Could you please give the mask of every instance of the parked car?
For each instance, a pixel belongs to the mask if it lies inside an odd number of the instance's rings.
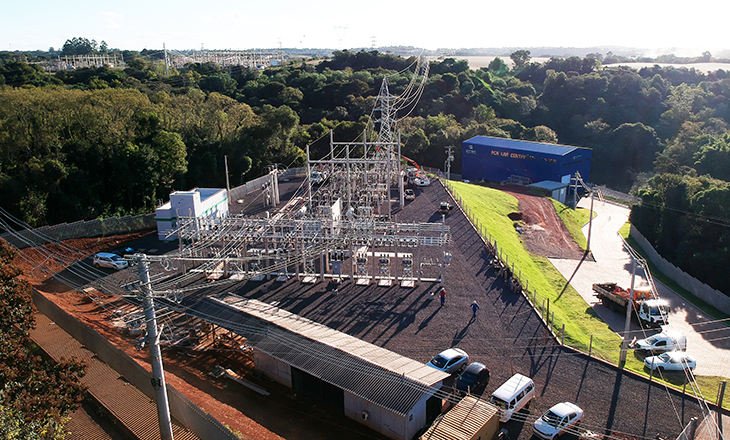
[[[404,196],[405,200],[411,200],[409,201],[415,200],[415,196],[416,198],[414,191],[411,189],[409,188],[404,190]]]
[[[530,401],[535,397],[535,388],[534,383],[531,378],[518,373],[516,373],[492,393],[489,402],[500,408],[500,421],[504,423],[508,422],[515,412],[519,412],[522,408],[529,407]]]
[[[326,171],[312,171],[310,175],[310,180],[312,184],[316,185],[320,185],[326,182],[329,176],[328,172]]]
[[[430,360],[427,365],[433,368],[452,374],[465,368],[469,361],[469,356],[464,350],[457,348],[450,348],[443,351]]]
[[[687,345],[687,340],[685,335],[675,330],[668,329],[644,339],[638,340],[633,344],[633,348],[636,350],[651,352],[652,354],[679,350],[686,351]]]
[[[645,366],[651,370],[653,369],[659,371],[680,371],[686,368],[693,370],[696,366],[696,360],[685,353],[681,351],[673,351],[654,356],[649,356],[644,359]]]
[[[536,436],[544,440],[553,440],[564,433],[575,428],[578,423],[582,420],[584,413],[582,409],[573,403],[567,402],[563,402],[555,405],[543,414],[542,417],[536,420],[533,425],[533,431]]]
[[[420,177],[416,177],[414,180],[414,184],[418,187],[426,187],[430,185],[430,181],[428,177],[422,176]]]
[[[452,207],[450,203],[443,201],[445,202],[441,202],[439,206],[439,212],[443,214],[448,214],[450,211]]]
[[[467,366],[457,379],[456,384],[456,388],[460,391],[472,393],[477,393],[484,390],[489,383],[490,375],[490,371],[484,364],[477,362],[473,362]]]
[[[120,247],[110,250],[109,252],[117,255],[121,257],[123,257],[126,255],[132,255],[138,252],[134,248],[130,247]]]
[[[101,268],[102,267],[115,269],[120,270],[128,267],[128,262],[118,255],[112,253],[102,252],[94,255],[93,260],[93,266],[97,268]]]

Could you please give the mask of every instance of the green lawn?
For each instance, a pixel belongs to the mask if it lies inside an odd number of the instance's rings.
[[[587,246],[586,238],[582,232],[582,227],[590,220],[590,210],[579,208],[575,210],[553,199],[550,199],[554,206],[557,214],[561,219],[571,235],[574,241],[579,245],[581,249],[586,250]]]
[[[471,213],[472,221],[478,220],[482,232],[486,230],[486,239],[493,243],[510,266],[514,265],[515,273],[521,277],[523,287],[527,287],[530,299],[542,315],[549,302],[551,318],[554,313],[553,330],[560,337],[563,324],[565,327],[565,344],[577,349],[616,364],[619,360],[621,340],[595,313],[550,262],[547,258],[529,253],[525,248],[513,221],[506,215],[519,209],[517,198],[497,189],[451,181],[447,182],[458,201],[459,197]],[[585,250],[586,244],[581,228],[588,220],[590,213],[586,209],[574,211],[553,200],[556,210],[575,240]],[[629,351],[625,368],[647,376],[642,359]],[[698,377],[697,381],[705,393],[715,393],[718,384],[723,378],[713,377]],[[682,389],[683,381],[668,374],[666,384]],[[620,233],[628,235],[628,226],[623,226]],[[730,407],[730,399],[726,399],[725,406]]]

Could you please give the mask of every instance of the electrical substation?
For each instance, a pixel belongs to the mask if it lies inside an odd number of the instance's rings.
[[[205,272],[210,279],[257,280],[274,277],[281,281],[294,277],[304,283],[332,280],[339,282],[350,281],[360,285],[368,285],[413,287],[420,281],[443,283],[445,267],[450,263],[450,254],[445,248],[449,241],[449,228],[442,221],[434,223],[399,223],[393,214],[393,206],[403,206],[405,172],[401,161],[399,137],[396,132],[396,112],[415,104],[428,72],[428,64],[422,61],[417,67],[417,73],[401,95],[395,97],[389,93],[386,77],[374,110],[380,114],[378,139],[368,140],[365,130],[360,141],[336,142],[330,132],[329,153],[323,158],[312,158],[307,146],[306,177],[297,194],[275,210],[280,201],[277,168],[270,170],[271,184],[265,189],[270,195],[265,199],[271,208],[261,219],[239,214],[221,218],[186,217],[178,211],[176,229],[168,234],[176,235],[179,241],[179,252],[169,258],[193,272]]]

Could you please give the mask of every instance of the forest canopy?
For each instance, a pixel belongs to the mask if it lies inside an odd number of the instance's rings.
[[[269,164],[303,165],[308,144],[315,158],[328,151],[326,134],[333,129],[336,141],[353,141],[366,130],[373,134],[373,108],[384,76],[395,96],[410,82],[409,66],[416,60],[372,51],[354,52],[343,50],[316,64],[302,60],[261,70],[199,62],[169,69],[151,54],[125,53],[126,68],[99,67],[46,73],[41,67],[0,55],[0,190],[4,196],[0,205],[33,226],[69,221],[151,211],[172,189],[224,186],[223,158],[227,155],[232,186],[261,175]],[[443,167],[445,146],[457,146],[452,171],[461,169],[461,143],[477,134],[593,148],[592,182],[641,195],[645,205],[633,215],[638,228],[665,250],[672,242],[681,246],[668,252],[696,273],[712,271],[702,258],[728,258],[728,244],[724,237],[730,218],[726,192],[730,173],[729,125],[730,121],[730,76],[723,70],[707,73],[692,69],[654,66],[637,70],[624,67],[604,68],[601,63],[615,57],[611,54],[549,59],[546,63],[533,63],[528,50],[512,53],[512,69],[498,57],[486,68],[470,69],[467,61],[447,58],[431,62],[430,74],[417,107],[398,122],[404,154],[425,166]],[[722,239],[706,241],[701,256],[678,238],[702,237],[710,233]],[[102,51],[95,41],[69,40],[66,51]],[[668,213],[680,210],[690,221],[670,221]],[[707,272],[703,278],[716,287],[722,283]]]

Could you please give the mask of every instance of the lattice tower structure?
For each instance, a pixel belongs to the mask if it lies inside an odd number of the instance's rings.
[[[335,251],[351,256],[369,249],[373,256],[376,251],[406,252],[417,253],[424,247],[430,247],[442,254],[441,249],[450,243],[450,228],[442,223],[398,223],[381,220],[373,216],[354,216],[348,219],[321,216],[317,218],[251,218],[244,216],[235,216],[222,219],[190,218],[179,218],[177,232],[181,243],[186,243],[178,253],[164,258],[193,263],[197,271],[210,271],[218,268],[225,271],[226,276],[241,280],[251,279],[262,275],[286,273],[290,275],[303,273],[307,260],[314,260]]]
[[[366,214],[391,219],[391,192],[392,184],[397,182],[400,175],[400,165],[396,155],[384,155],[379,153],[374,142],[335,142],[330,134],[330,152],[324,159],[312,160],[307,150],[308,162],[308,176],[307,198],[310,214],[316,215],[327,209],[337,200],[341,200],[345,215],[357,214],[361,216]],[[326,173],[326,179],[317,183],[315,177],[321,173]],[[362,139],[366,139],[365,131]],[[394,148],[395,144],[388,147]]]
[[[176,51],[170,51],[170,58],[172,63],[176,68],[180,68],[189,63],[200,63],[213,62],[225,67],[230,66],[243,66],[247,68],[253,69],[271,66],[272,61],[279,61],[283,60],[283,52],[280,50],[247,50],[243,51],[223,50],[203,50],[184,53]]]

